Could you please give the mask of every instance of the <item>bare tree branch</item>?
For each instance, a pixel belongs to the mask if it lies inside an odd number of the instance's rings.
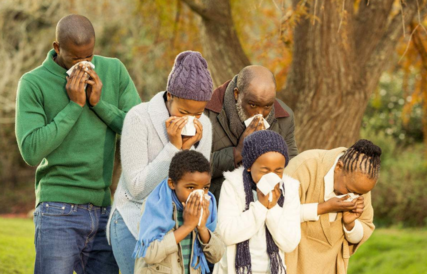
[[[193,0],[180,0],[183,2],[194,12],[206,20],[213,20],[217,17],[211,12],[213,11],[209,11],[206,7],[201,4],[197,3]]]
[[[366,75],[372,75],[368,77],[372,77],[374,75],[381,74],[384,69],[388,56],[391,54],[403,32],[401,26],[402,14],[396,14],[388,26],[387,30],[382,37],[380,41],[377,45],[375,49],[372,53],[365,67],[366,71],[365,70]],[[418,11],[418,5],[416,0],[407,1],[405,6],[403,10],[406,14],[405,15],[405,26],[409,25],[412,21]],[[423,16],[427,11],[427,5],[424,5],[420,12]],[[372,83],[373,85],[377,83]]]

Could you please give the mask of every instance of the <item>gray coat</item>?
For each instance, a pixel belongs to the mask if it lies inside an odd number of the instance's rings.
[[[218,202],[219,199],[221,187],[224,180],[223,171],[231,171],[236,168],[234,158],[234,148],[239,144],[229,137],[231,134],[227,116],[223,106],[225,92],[230,81],[224,84],[215,90],[211,100],[207,105],[205,111],[205,115],[211,120],[213,135],[211,156],[212,178],[210,191],[215,195]],[[274,105],[275,109],[275,119],[271,124],[269,130],[273,130],[283,136],[288,146],[289,155],[291,159],[298,154],[294,133],[295,128],[293,111],[286,104],[277,98]]]

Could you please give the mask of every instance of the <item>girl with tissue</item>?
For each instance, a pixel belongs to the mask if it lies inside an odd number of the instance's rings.
[[[288,163],[289,159],[286,143],[281,135],[272,131],[264,130],[255,132],[245,138],[242,152],[243,166],[231,172],[224,172],[225,179],[221,192],[218,214],[218,230],[227,247],[226,253],[221,261],[215,265],[214,273],[235,273],[239,274],[248,273],[256,274],[267,273],[277,274],[286,273],[285,258],[285,252],[291,252],[296,248],[300,240],[300,205],[298,191],[300,182],[283,174],[285,167]]]
[[[176,58],[174,66],[169,76],[166,91],[159,92],[148,102],[137,105],[129,111],[124,122],[121,140],[121,158],[123,171],[115,194],[112,212],[109,224],[110,232],[108,232],[115,257],[123,274],[133,273],[134,260],[132,254],[138,233],[138,222],[142,203],[155,188],[167,177],[170,162],[174,155],[182,150],[196,150],[209,159],[212,141],[212,131],[210,121],[203,113],[205,107],[212,95],[213,85],[206,61],[199,52],[187,51],[179,54]],[[141,224],[141,228],[149,223]]]
[[[171,161],[169,172],[169,178],[160,183],[147,198],[142,207],[142,215],[138,240],[133,255],[136,259],[135,264],[135,273],[184,273],[189,274],[204,273],[210,273],[208,262],[213,264],[219,261],[225,251],[225,246],[216,233],[217,215],[216,200],[212,193],[208,192],[211,178],[209,161],[201,154],[195,151],[183,151],[176,154]]]

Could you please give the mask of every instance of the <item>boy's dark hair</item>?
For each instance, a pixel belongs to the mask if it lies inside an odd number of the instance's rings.
[[[381,161],[380,157],[382,152],[380,147],[376,146],[370,140],[361,139],[348,149],[345,153],[340,159],[344,165],[344,170],[348,172],[352,172],[356,170],[356,169],[369,176],[369,178],[376,179],[378,178],[380,169]]]
[[[205,157],[204,155],[199,152],[192,150],[185,150],[175,154],[175,155],[172,159],[169,170],[169,177],[172,181],[176,183],[182,178],[184,174],[189,172],[191,173],[198,172],[202,173],[206,172],[210,174],[211,169],[209,161]]]

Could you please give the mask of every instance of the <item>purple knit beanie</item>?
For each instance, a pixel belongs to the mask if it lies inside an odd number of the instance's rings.
[[[208,70],[207,62],[206,61],[199,52],[191,51],[184,51],[177,56],[175,60],[174,67],[169,75],[166,90],[173,95],[180,98],[198,101],[210,101],[213,91],[213,82],[210,74]]]
[[[288,149],[286,143],[281,135],[273,131],[269,130],[263,130],[252,133],[244,139],[242,154],[242,162],[245,169],[250,168],[253,164],[259,157],[265,153],[270,152],[276,152],[280,153],[285,157],[286,161],[285,166],[289,163]]]

